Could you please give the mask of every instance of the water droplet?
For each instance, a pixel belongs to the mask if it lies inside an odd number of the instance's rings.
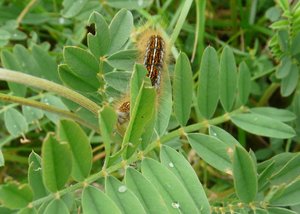
[[[141,6],[143,5],[143,0],[138,0],[138,5]]]
[[[108,99],[109,103],[111,103],[115,100],[111,97]]]
[[[123,185],[119,187],[118,190],[120,193],[123,193],[127,191],[127,187],[124,185]]]
[[[64,24],[65,23],[65,19],[61,17],[61,19],[60,17],[58,21],[59,23],[60,24]]]
[[[171,162],[167,165],[169,165],[169,167],[173,168],[174,166],[175,165]]]
[[[16,37],[19,35],[16,33],[15,33],[11,36]]]
[[[217,133],[213,132],[213,136],[217,136]]]
[[[173,202],[172,205],[173,208],[178,209],[179,209],[180,205],[178,202]]]

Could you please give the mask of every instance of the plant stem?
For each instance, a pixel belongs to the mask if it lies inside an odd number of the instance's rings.
[[[66,118],[74,120],[82,125],[98,132],[99,132],[99,128],[89,123],[81,118],[75,114],[71,112],[54,107],[40,102],[34,100],[30,100],[25,98],[13,96],[1,93],[0,94],[0,100],[7,102],[19,103],[19,104],[33,107],[50,112],[57,114]]]
[[[280,84],[278,83],[272,83],[265,91],[265,92],[259,101],[257,105],[258,106],[263,106],[267,104],[268,102],[268,101],[273,94],[280,86]]]
[[[17,22],[19,26],[21,22],[25,16],[36,2],[38,0],[31,0],[22,11],[19,15],[17,19]]]
[[[179,17],[174,30],[171,37],[170,42],[170,46],[171,48],[174,44],[181,30],[186,18],[190,8],[193,1],[191,0],[186,0],[181,12],[181,13]]]
[[[125,167],[128,165],[141,159],[147,154],[157,147],[161,146],[161,144],[165,143],[170,140],[183,134],[183,132],[191,132],[196,131],[209,125],[214,125],[226,122],[230,120],[230,116],[244,112],[248,108],[242,107],[238,109],[229,113],[225,113],[225,114],[210,120],[208,120],[179,129],[176,130],[164,136],[159,140],[157,140],[149,144],[145,150],[135,154],[131,156],[128,160],[124,160],[106,169],[103,169],[99,172],[90,176],[83,182],[77,183],[64,189],[60,191],[55,194],[49,195],[45,197],[32,202],[31,205],[34,207],[39,205],[54,198],[57,194],[61,196],[69,192],[74,191],[91,183],[115,171]],[[124,165],[124,161],[127,163]]]
[[[0,68],[0,80],[8,81],[22,84],[30,86],[48,91],[53,92],[74,102],[85,108],[93,113],[97,116],[98,116],[98,111],[100,110],[100,106],[99,106],[94,102],[80,94],[70,89],[56,83],[40,78],[19,72],[6,69]]]
[[[196,24],[195,35],[194,46],[192,55],[191,60],[191,62],[193,62],[197,51],[198,51],[198,57],[201,59],[204,48],[204,41],[205,23],[205,16],[206,0],[195,0],[196,6]]]

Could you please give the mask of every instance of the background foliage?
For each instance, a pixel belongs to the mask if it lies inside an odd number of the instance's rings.
[[[0,213],[254,213],[287,214],[300,212],[300,159],[299,150],[300,128],[299,58],[300,54],[300,2],[284,0],[270,1],[232,0],[228,1],[204,0],[188,1],[116,0],[48,0],[14,1],[0,0],[0,48],[1,52],[0,85],[0,180]],[[156,90],[152,87],[145,68],[140,63],[136,46],[139,36],[148,28],[158,28],[169,44],[170,59],[163,72],[160,89]],[[115,107],[125,99],[130,99],[130,121],[122,125],[117,124],[118,118]]]

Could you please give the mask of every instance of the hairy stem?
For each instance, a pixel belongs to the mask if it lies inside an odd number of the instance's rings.
[[[40,78],[19,72],[6,69],[0,68],[0,80],[8,81],[18,83],[48,91],[53,92],[74,102],[85,108],[97,116],[98,116],[98,111],[100,110],[100,106],[99,106],[94,102],[80,94],[70,89],[56,83]]]
[[[81,118],[75,114],[71,112],[54,107],[40,102],[34,100],[30,100],[25,98],[13,96],[1,93],[0,94],[0,100],[7,102],[17,103],[23,105],[25,105],[33,107],[50,112],[57,114],[66,118],[71,119],[79,123],[84,126],[89,128],[97,132],[99,132],[99,128],[85,121]]]

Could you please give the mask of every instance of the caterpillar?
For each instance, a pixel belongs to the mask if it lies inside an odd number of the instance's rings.
[[[144,65],[146,68],[148,72],[147,76],[151,79],[152,86],[159,89],[161,76],[161,71],[163,67],[164,61],[165,47],[165,43],[161,36],[156,34],[157,35],[151,35],[148,41],[145,53],[144,60]]]
[[[138,47],[139,51],[143,57],[143,64],[148,72],[146,76],[150,78],[152,86],[159,90],[160,86],[161,78],[161,73],[163,69],[165,63],[166,49],[166,45],[165,41],[159,33],[152,31],[146,31],[141,37],[138,41]],[[117,108],[118,120],[119,124],[122,124],[130,120],[130,102],[126,101],[121,103]]]

